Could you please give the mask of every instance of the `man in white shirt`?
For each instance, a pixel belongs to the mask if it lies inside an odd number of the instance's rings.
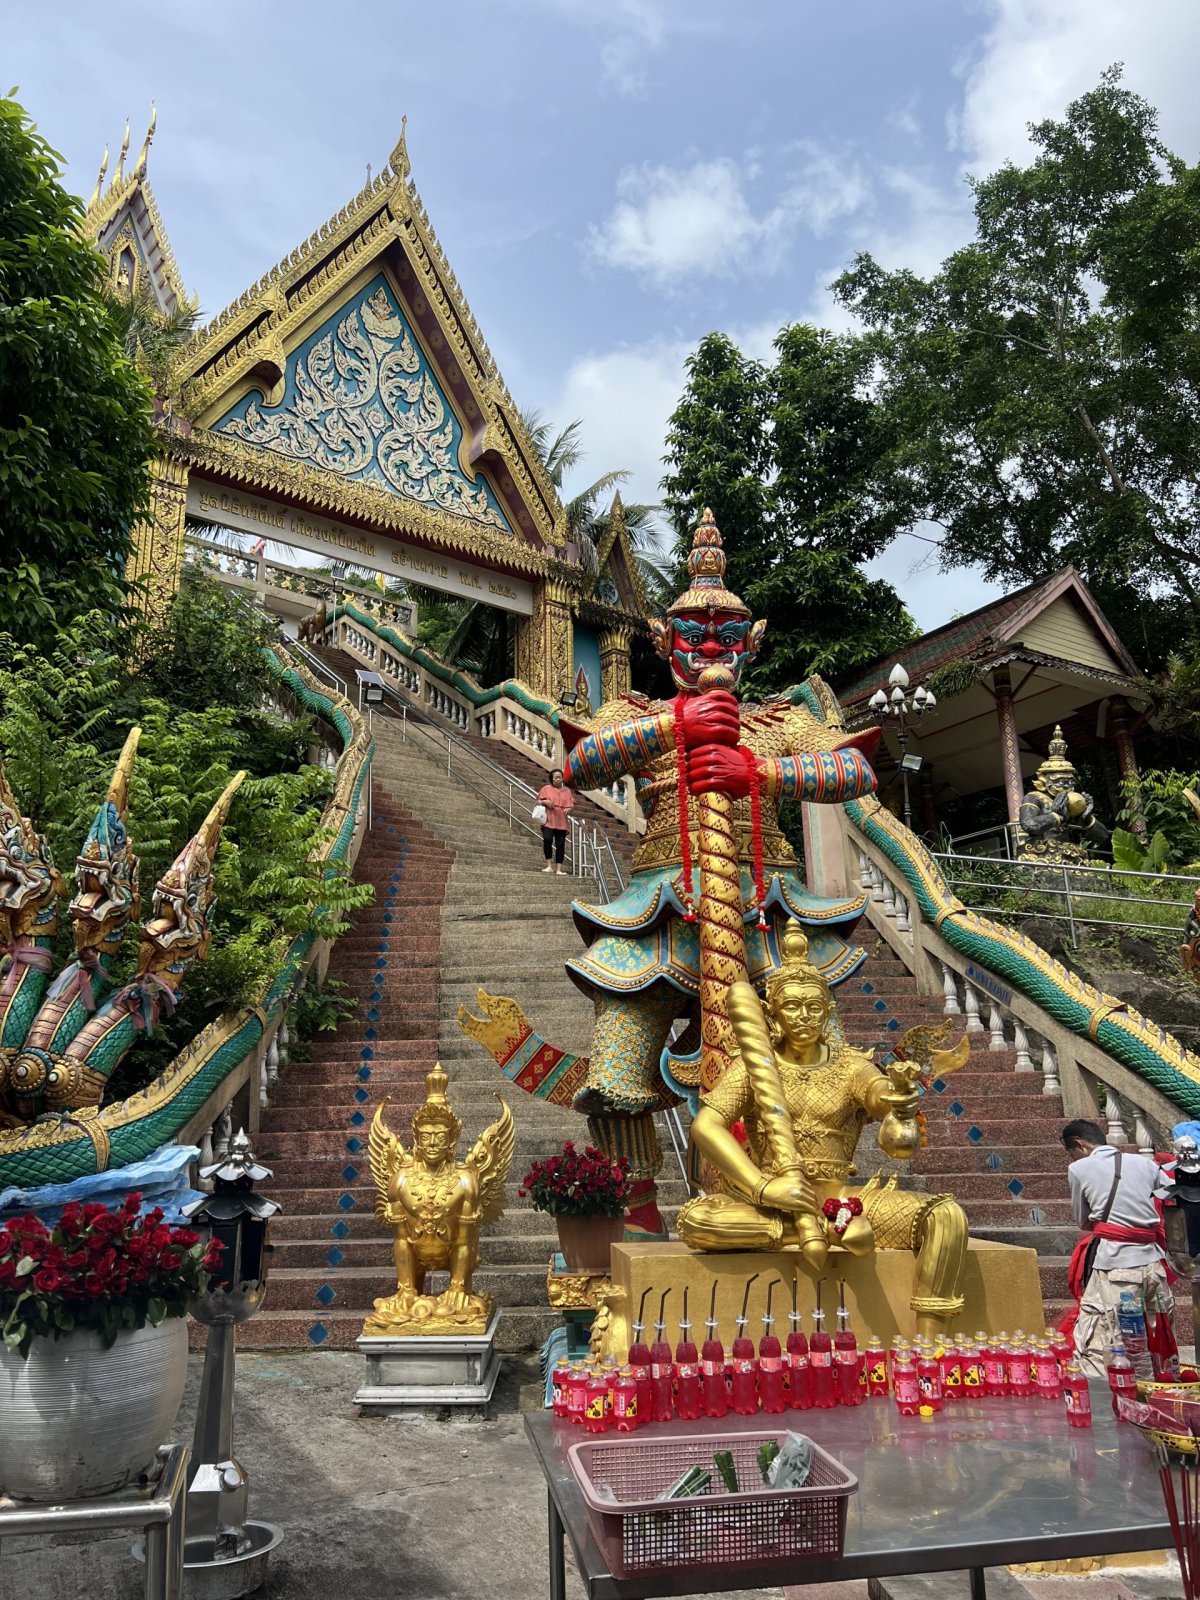
[[[1061,1138],[1070,1160],[1068,1179],[1074,1219],[1084,1233],[1071,1260],[1070,1285],[1079,1307],[1074,1333],[1075,1347],[1082,1369],[1088,1377],[1104,1377],[1110,1347],[1122,1343],[1140,1377],[1153,1377],[1174,1354],[1173,1299],[1165,1271],[1160,1217],[1155,1201],[1170,1194],[1170,1181],[1152,1158],[1115,1149],[1095,1122],[1076,1120],[1064,1127]]]

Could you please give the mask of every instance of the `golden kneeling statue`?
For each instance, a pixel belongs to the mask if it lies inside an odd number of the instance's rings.
[[[364,1336],[387,1336],[485,1332],[494,1307],[490,1296],[471,1293],[471,1278],[478,1264],[480,1228],[503,1213],[503,1189],[514,1152],[515,1132],[511,1111],[502,1101],[502,1116],[485,1130],[462,1164],[455,1160],[462,1125],[445,1098],[448,1080],[439,1063],[427,1077],[427,1099],[412,1121],[413,1145],[411,1156],[383,1120],[384,1104],[377,1110],[369,1133],[368,1152],[377,1192],[376,1214],[393,1233],[397,1288],[394,1295],[378,1301],[363,1327]],[[444,1293],[428,1296],[424,1291],[428,1273],[448,1270],[450,1283]]]
[[[884,1074],[869,1056],[845,1043],[827,983],[807,958],[807,940],[793,923],[784,934],[781,966],[767,979],[765,1008],[745,979],[730,989],[729,1011],[741,1055],[703,1097],[690,1134],[695,1147],[720,1175],[716,1191],[686,1203],[677,1220],[681,1239],[696,1251],[781,1250],[798,1252],[811,1273],[819,1272],[831,1247],[864,1256],[876,1248],[911,1250],[917,1258],[917,1282],[911,1305],[923,1332],[945,1327],[963,1307],[962,1282],[968,1235],[966,1216],[951,1196],[900,1191],[876,1178],[863,1187],[851,1185],[854,1154],[865,1122],[879,1122],[878,1146],[892,1158],[910,1158],[920,1146],[916,1062],[896,1061]],[[745,1127],[745,1148],[730,1130],[740,1120]],[[943,1056],[947,1071],[962,1060]]]

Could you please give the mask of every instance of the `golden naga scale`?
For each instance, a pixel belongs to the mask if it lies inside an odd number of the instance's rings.
[[[485,1333],[495,1308],[489,1295],[472,1293],[472,1277],[478,1265],[480,1228],[503,1214],[503,1191],[514,1152],[515,1130],[511,1111],[502,1100],[502,1115],[485,1130],[462,1163],[455,1160],[462,1125],[446,1098],[448,1079],[439,1062],[427,1076],[427,1098],[412,1121],[413,1146],[410,1153],[384,1121],[385,1100],[375,1113],[368,1139],[369,1161],[377,1192],[376,1215],[392,1232],[397,1284],[395,1294],[377,1301],[363,1328],[364,1337]],[[425,1293],[429,1273],[448,1271],[449,1285],[441,1294]]]

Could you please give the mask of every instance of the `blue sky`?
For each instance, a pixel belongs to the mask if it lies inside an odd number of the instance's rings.
[[[683,358],[705,332],[719,327],[762,356],[782,323],[806,317],[842,325],[824,287],[857,250],[869,249],[887,264],[929,271],[971,232],[964,175],[1027,156],[1026,122],[1057,113],[1113,60],[1125,61],[1127,82],[1158,105],[1167,143],[1194,162],[1199,141],[1200,6],[1187,0],[701,0],[462,0],[452,6],[299,0],[251,7],[225,0],[114,0],[102,7],[62,0],[55,7],[6,7],[3,72],[66,162],[68,183],[87,196],[106,140],[115,152],[128,114],[135,154],[154,99],[160,116],[149,172],[185,283],[213,315],[338,209],[387,158],[406,112],[413,173],[430,216],[514,397],[558,423],[583,417],[589,469],[630,468],[630,498],[656,500],[665,420],[681,391]],[[924,543],[902,537],[873,567],[896,583],[923,628],[981,603],[992,592],[970,573],[939,574]]]

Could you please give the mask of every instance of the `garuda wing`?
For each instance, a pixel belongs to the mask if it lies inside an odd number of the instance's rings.
[[[386,1098],[377,1109],[368,1134],[368,1151],[370,1167],[376,1188],[375,1215],[384,1223],[388,1222],[388,1193],[392,1177],[397,1169],[411,1165],[411,1158],[399,1138],[389,1128],[383,1118]]]
[[[515,1123],[508,1105],[501,1100],[502,1115],[483,1132],[466,1158],[466,1164],[472,1167],[478,1175],[480,1191],[480,1222],[487,1223],[496,1220],[504,1211],[503,1187],[508,1175],[515,1147]]]

